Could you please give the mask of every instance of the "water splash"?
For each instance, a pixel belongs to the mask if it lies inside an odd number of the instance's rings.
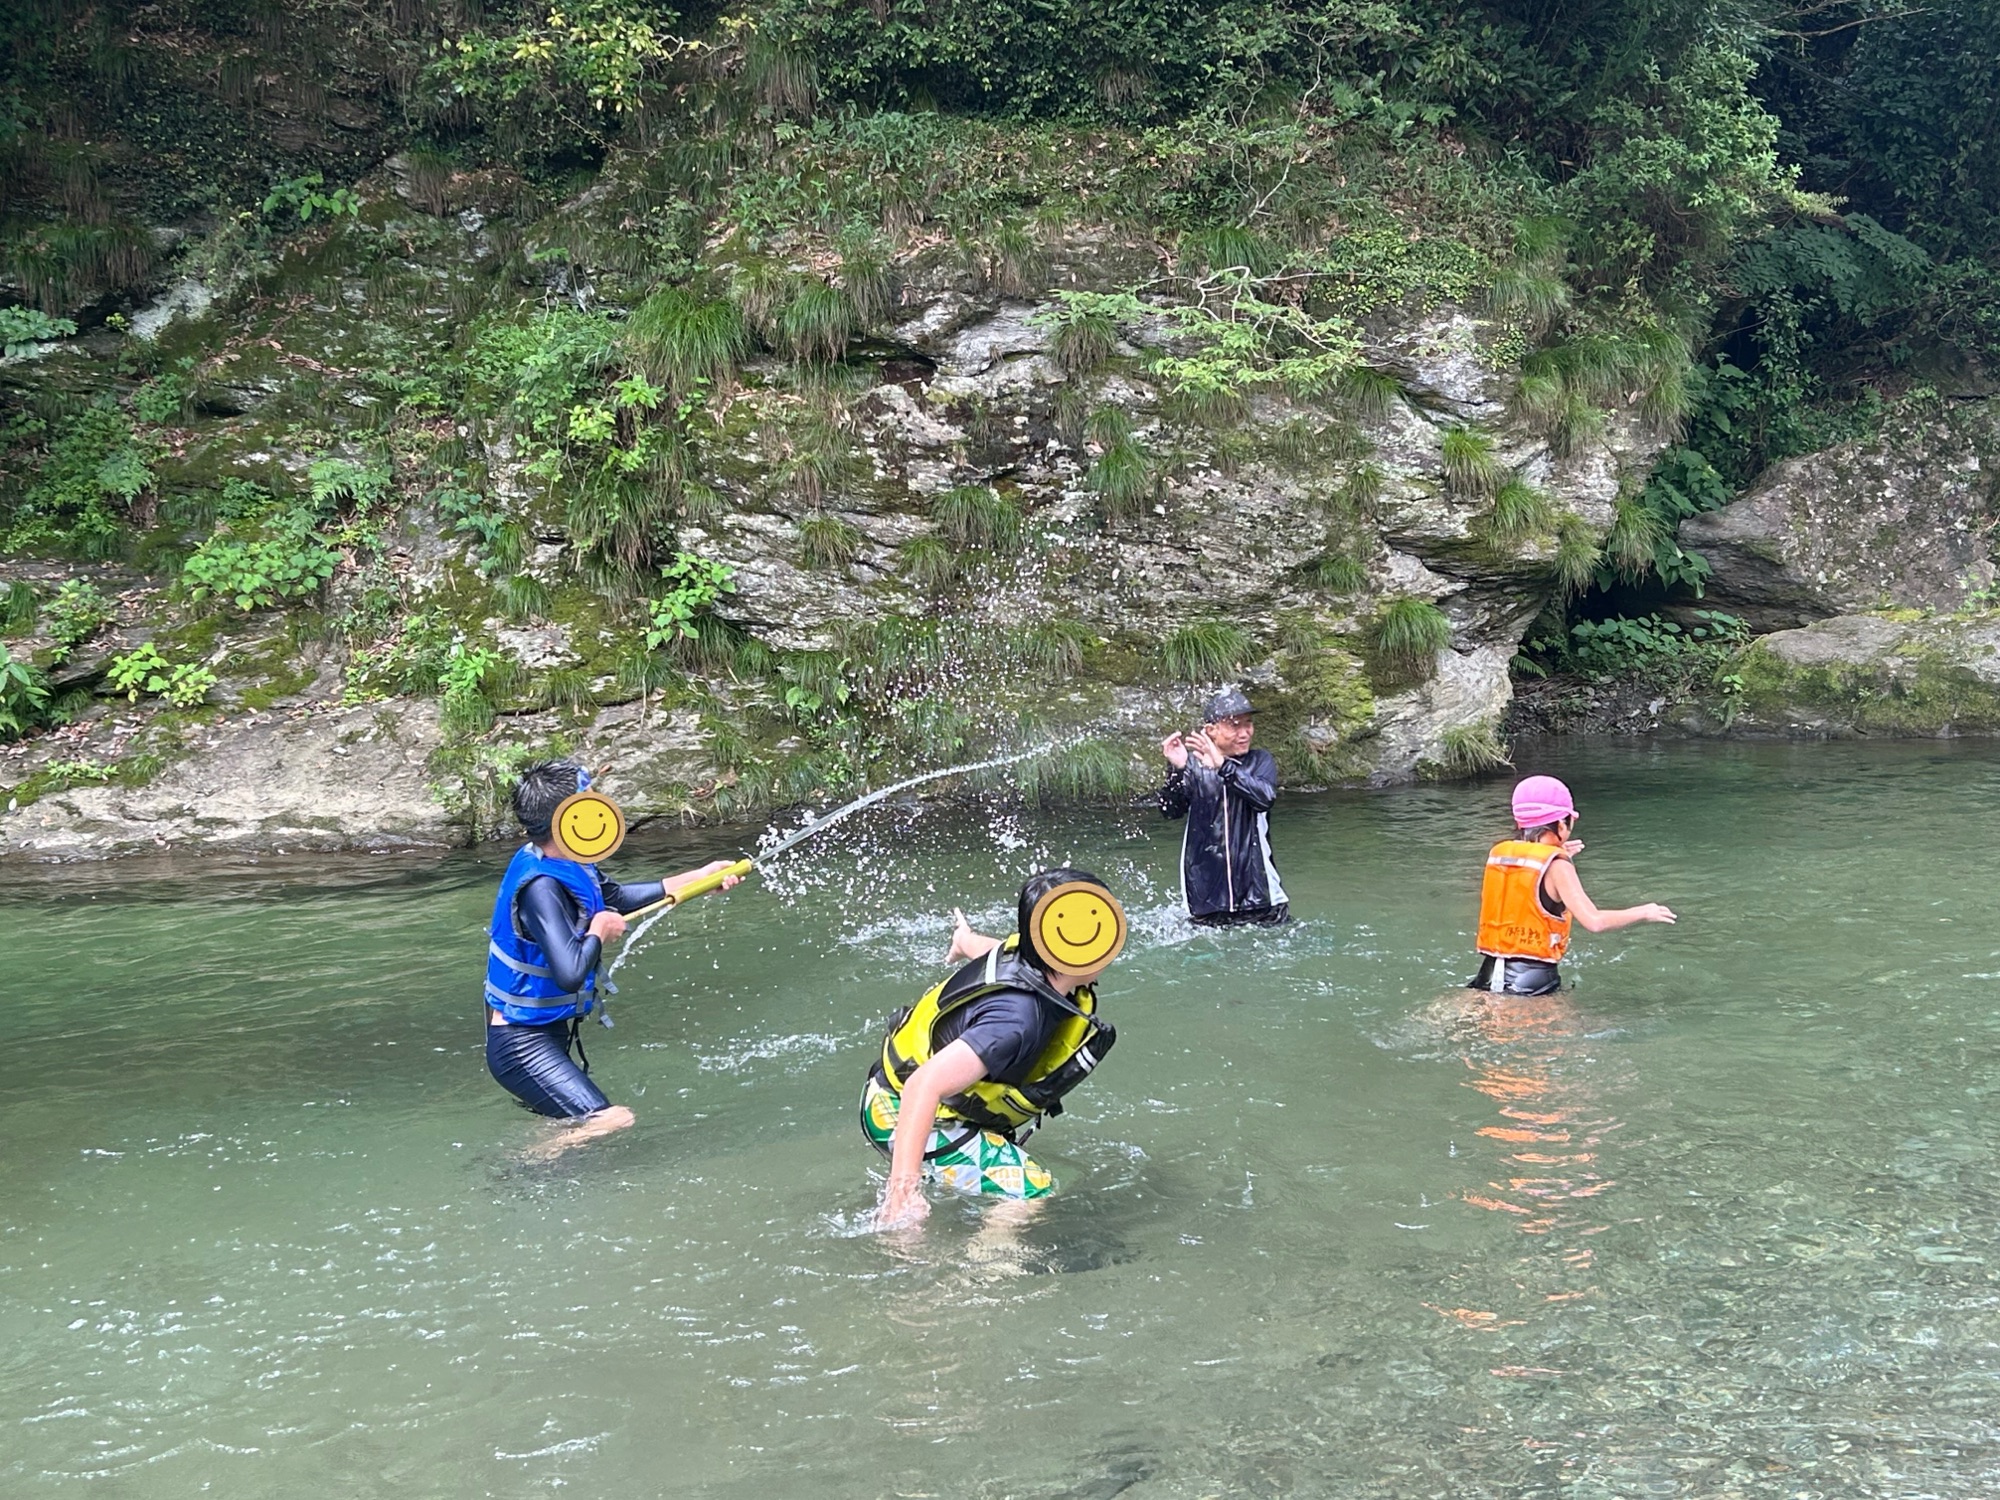
[[[1009,766],[1047,754],[1058,748],[1054,742],[969,764],[943,768],[921,773],[861,796],[822,817],[808,819],[803,826],[785,835],[769,829],[759,840],[759,851],[752,859],[762,869],[802,841],[826,831],[859,812],[898,793],[933,781]],[[628,936],[621,950],[605,972],[602,987],[610,994],[617,993],[612,983],[621,967],[638,952],[654,925],[676,908],[666,907],[645,918]],[[609,1019],[600,1008],[600,1020],[609,1025]]]

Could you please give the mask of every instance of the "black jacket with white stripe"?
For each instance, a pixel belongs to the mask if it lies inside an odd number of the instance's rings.
[[[1182,848],[1183,895],[1192,917],[1268,910],[1288,900],[1271,855],[1268,816],[1279,789],[1275,759],[1263,749],[1252,749],[1243,755],[1227,759],[1218,770],[1209,770],[1191,756],[1185,768],[1172,770],[1157,799],[1167,818],[1188,820]]]

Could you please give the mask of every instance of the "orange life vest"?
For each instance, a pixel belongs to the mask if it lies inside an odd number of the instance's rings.
[[[1477,943],[1479,953],[1493,956],[1529,958],[1544,962],[1560,961],[1569,944],[1572,922],[1567,909],[1561,917],[1550,916],[1539,897],[1542,881],[1552,861],[1567,857],[1561,847],[1515,839],[1498,842],[1489,853],[1484,873]]]

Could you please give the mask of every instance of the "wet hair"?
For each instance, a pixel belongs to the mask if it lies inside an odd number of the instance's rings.
[[[583,768],[574,762],[565,760],[548,760],[531,764],[522,771],[512,794],[512,809],[530,839],[538,843],[547,842],[552,834],[552,819],[559,804],[579,790]]]
[[[1522,841],[1531,842],[1539,841],[1545,834],[1559,833],[1564,823],[1572,820],[1564,819],[1554,822],[1542,824],[1521,831],[1519,837]]]
[[[1092,872],[1072,867],[1064,867],[1038,872],[1030,876],[1021,888],[1017,911],[1017,931],[1020,936],[1020,956],[1045,974],[1051,972],[1052,964],[1036,947],[1031,929],[1031,919],[1035,907],[1041,899],[1056,887],[1073,882],[1087,883],[1109,891],[1103,881]]]

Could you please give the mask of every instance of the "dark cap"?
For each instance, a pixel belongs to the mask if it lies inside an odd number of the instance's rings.
[[[1203,708],[1204,723],[1215,723],[1226,717],[1241,715],[1253,715],[1255,711],[1247,698],[1239,688],[1232,686],[1223,689],[1208,699]]]

